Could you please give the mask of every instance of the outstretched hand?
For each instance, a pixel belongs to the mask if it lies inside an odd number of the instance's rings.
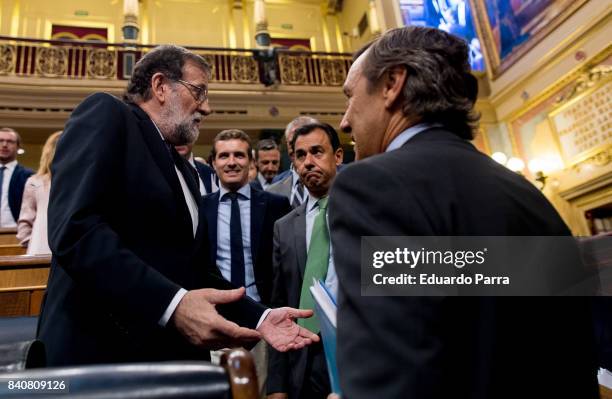
[[[289,350],[302,348],[314,342],[318,342],[320,337],[295,323],[295,318],[307,318],[313,316],[313,310],[308,310],[296,309],[288,307],[281,307],[283,308],[272,309],[257,330],[261,333],[263,339],[280,352],[285,352]]]
[[[215,305],[234,302],[243,297],[245,293],[244,288],[229,290],[203,289],[190,291],[183,297],[172,316],[171,321],[180,333],[193,345],[209,349],[217,349],[226,347],[241,346],[246,343],[255,341],[261,338],[260,333],[255,330],[242,327],[222,317],[215,309]]]

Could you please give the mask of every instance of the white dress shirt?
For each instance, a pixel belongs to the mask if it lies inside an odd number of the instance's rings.
[[[0,204],[0,227],[16,227],[16,222],[12,214],[9,204],[9,187],[12,175],[17,165],[17,161],[14,160],[6,164],[2,164],[7,168],[4,170],[3,183],[1,188],[2,194]]]
[[[294,199],[297,194],[299,196],[297,189],[299,181],[299,176],[298,174],[292,166],[290,170],[291,171],[292,181],[292,187],[290,196],[289,201],[290,204],[293,204]],[[308,191],[306,187],[307,186],[302,185],[303,187],[303,194],[302,198],[299,198],[299,203],[303,204],[308,197],[309,195]]]
[[[240,209],[241,227],[245,273],[245,279],[246,295],[257,302],[261,301],[255,282],[255,278],[252,260],[251,241],[251,189],[250,184],[246,184],[237,191],[238,195],[238,204]],[[221,273],[226,280],[231,281],[231,234],[230,230],[231,214],[231,201],[228,195],[229,192],[222,184],[219,190],[219,199],[217,219],[217,244],[216,263]]]

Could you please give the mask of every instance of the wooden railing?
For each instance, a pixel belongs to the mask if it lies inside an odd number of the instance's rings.
[[[0,36],[0,76],[9,76],[70,79],[123,80],[129,79],[135,63],[147,52],[156,46],[82,41],[58,40],[42,40],[4,36]],[[268,74],[270,70],[276,71],[277,83],[289,85],[334,86],[341,86],[343,82],[351,62],[350,54],[340,53],[300,52],[281,50],[275,51],[269,58],[263,57],[266,52],[250,49],[232,49],[194,46],[188,48],[206,59],[212,67],[212,82],[224,83],[271,84]]]

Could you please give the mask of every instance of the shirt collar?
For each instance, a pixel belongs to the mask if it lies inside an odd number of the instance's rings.
[[[310,195],[308,196],[307,205],[307,209],[306,207],[307,212],[309,212],[313,210],[317,207],[317,203],[319,199],[320,198],[315,198],[314,196]]]
[[[5,164],[2,165],[6,167],[6,168],[11,170],[15,168],[18,162],[16,161],[18,160],[14,160]]]
[[[236,191],[248,200],[251,196],[251,189],[250,184],[247,183],[238,190]],[[226,189],[223,185],[224,184],[220,184],[219,192],[220,192],[219,200],[221,201],[224,198],[225,194],[229,193],[230,191]]]
[[[386,152],[392,151],[401,147],[405,143],[416,135],[428,129],[435,127],[441,127],[441,124],[419,123],[408,128],[395,137],[389,145],[385,151]]]
[[[292,177],[292,184],[295,186],[299,180],[299,176],[298,174],[292,166],[290,170],[291,171]]]

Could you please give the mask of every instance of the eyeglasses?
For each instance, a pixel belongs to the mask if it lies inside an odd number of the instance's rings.
[[[197,104],[200,105],[205,102],[208,98],[208,87],[201,87],[188,82],[181,79],[177,79],[175,80],[185,86],[194,98]],[[192,88],[195,92],[195,95],[192,90]]]

